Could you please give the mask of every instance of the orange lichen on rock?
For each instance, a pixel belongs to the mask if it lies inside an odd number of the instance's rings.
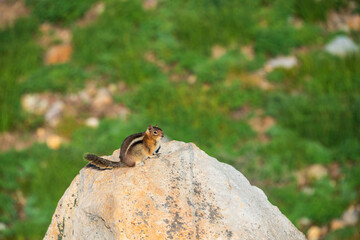
[[[207,155],[193,144],[172,141],[162,145],[159,157],[146,160],[144,165],[131,168],[119,168],[107,170],[100,170],[93,166],[87,165],[74,180],[59,202],[46,235],[44,239],[176,239],[304,239],[304,237],[278,209],[269,203],[264,193],[259,189],[250,185],[244,176],[229,165],[221,163]],[[119,151],[117,150],[113,155],[105,158],[114,161],[118,161]]]

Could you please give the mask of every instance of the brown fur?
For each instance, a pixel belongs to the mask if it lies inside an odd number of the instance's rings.
[[[99,168],[112,168],[128,166],[129,167],[134,167],[137,163],[141,162],[144,158],[148,157],[155,153],[156,150],[160,148],[160,141],[164,136],[163,132],[157,125],[153,127],[150,124],[145,132],[133,134],[127,137],[123,142],[121,146],[120,153],[120,162],[114,162],[97,156],[93,154],[87,154],[84,156],[85,160],[89,161]]]
[[[89,161],[94,165],[102,169],[107,168],[125,167],[127,166],[124,163],[120,162],[108,161],[110,160],[105,159],[93,154],[85,154],[84,157],[85,160]]]

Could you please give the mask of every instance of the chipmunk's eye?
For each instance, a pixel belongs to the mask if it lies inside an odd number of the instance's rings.
[[[158,134],[157,131],[152,132],[155,134],[153,135],[157,135]]]

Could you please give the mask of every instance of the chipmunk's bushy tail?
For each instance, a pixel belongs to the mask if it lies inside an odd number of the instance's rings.
[[[88,153],[84,155],[84,159],[90,162],[94,165],[102,169],[116,168],[121,167],[126,167],[126,165],[124,163],[120,162],[116,162],[110,161],[106,159],[100,157],[94,154],[93,154]]]

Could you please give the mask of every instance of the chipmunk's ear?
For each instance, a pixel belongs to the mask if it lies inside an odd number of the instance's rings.
[[[153,127],[150,125],[148,125],[148,129],[151,130]]]
[[[156,124],[155,127],[158,127],[158,124]]]

